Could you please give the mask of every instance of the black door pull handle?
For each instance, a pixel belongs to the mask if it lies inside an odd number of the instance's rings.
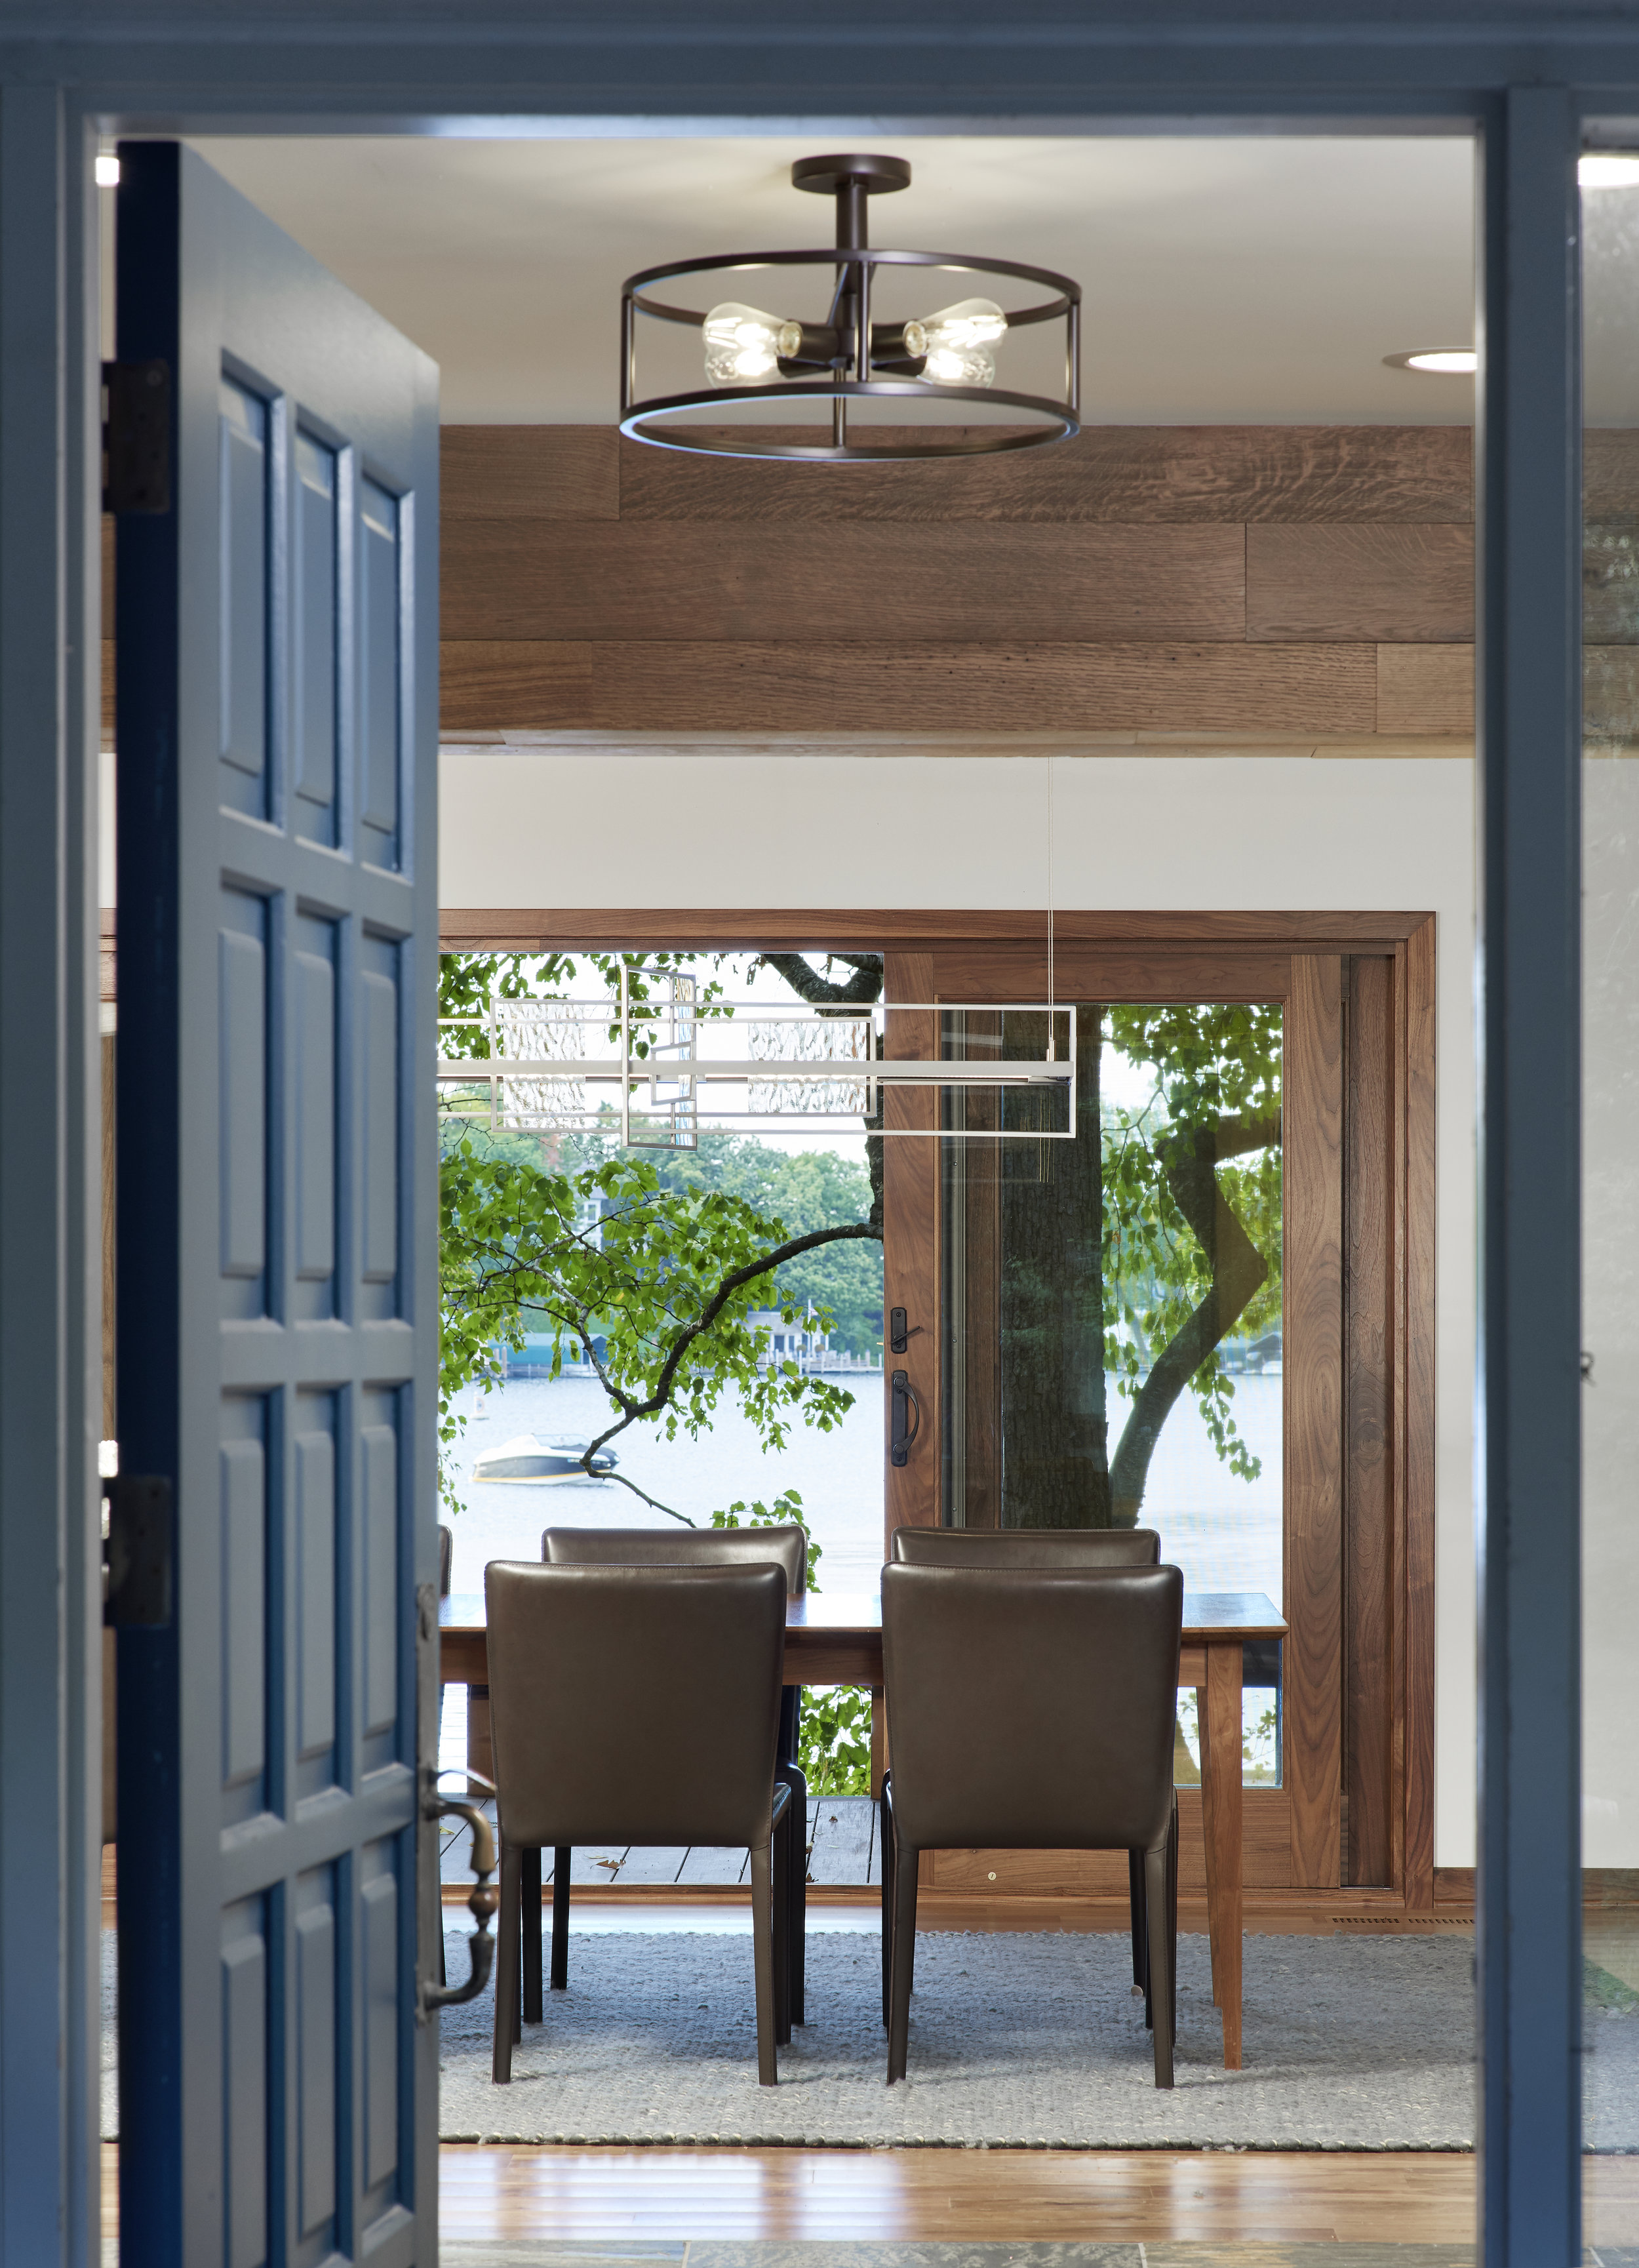
[[[905,1372],[901,1370],[892,1373],[891,1403],[890,1462],[896,1468],[904,1467],[908,1461],[908,1450],[918,1436],[920,1429],[920,1403]],[[908,1413],[914,1413],[914,1422],[907,1431]]]

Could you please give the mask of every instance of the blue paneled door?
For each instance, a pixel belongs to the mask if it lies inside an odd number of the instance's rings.
[[[118,202],[118,358],[164,366],[173,409],[167,505],[117,517],[119,1432],[122,1472],[167,1479],[174,1508],[174,1598],[169,1622],[121,1630],[119,1690],[120,2227],[126,2268],[299,2268],[367,2259],[379,2268],[435,2259],[437,2026],[422,2014],[418,1979],[437,1959],[437,1870],[422,1805],[436,1705],[435,1386],[437,1316],[434,1121],[437,370],[187,151],[157,142],[125,147]]]

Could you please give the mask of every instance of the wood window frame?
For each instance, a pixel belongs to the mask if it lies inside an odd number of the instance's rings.
[[[1287,1786],[1260,1827],[1256,1789],[1247,1796],[1247,1855],[1268,1844],[1272,1895],[1424,1913],[1433,1911],[1435,1450],[1435,916],[1425,912],[1104,912],[1069,909],[1055,917],[1060,996],[1124,999],[1237,997],[1283,999],[1287,1006],[1285,1172],[1305,1193],[1288,1211],[1286,1371],[1287,1598],[1305,1600],[1287,1649]],[[1041,989],[1046,966],[1041,912],[926,909],[445,909],[441,926],[445,951],[882,950],[889,998],[983,998],[958,989],[965,962]],[[897,1141],[885,1149],[886,1203],[909,1233],[891,1240],[884,1301],[937,1318],[938,1190],[935,1145]],[[921,1475],[885,1457],[886,1524],[924,1520],[937,1498]],[[938,1331],[928,1329],[905,1359],[922,1399],[923,1434],[938,1443]],[[999,1887],[1071,1891],[1062,1863],[1041,1878]],[[891,1097],[902,1112],[927,1110],[931,1096]],[[1284,1843],[1290,1869],[1276,1892]],[[916,1039],[902,1018],[899,1048]]]

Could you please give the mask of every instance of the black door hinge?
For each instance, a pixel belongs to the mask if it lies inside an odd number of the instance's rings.
[[[103,511],[114,513],[163,514],[171,509],[171,368],[163,358],[133,362],[105,362],[102,365],[103,406]]]
[[[169,1626],[173,1616],[174,1523],[172,1484],[168,1476],[123,1475],[104,1480],[103,1491],[108,1505],[108,1534],[106,1547],[107,1582],[104,1624],[117,1628]]]

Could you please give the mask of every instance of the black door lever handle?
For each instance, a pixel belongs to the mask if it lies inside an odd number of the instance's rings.
[[[918,1437],[920,1427],[920,1403],[903,1370],[893,1372],[891,1384],[890,1462],[898,1469],[907,1464],[909,1447]],[[914,1422],[907,1431],[908,1413],[914,1413]]]

